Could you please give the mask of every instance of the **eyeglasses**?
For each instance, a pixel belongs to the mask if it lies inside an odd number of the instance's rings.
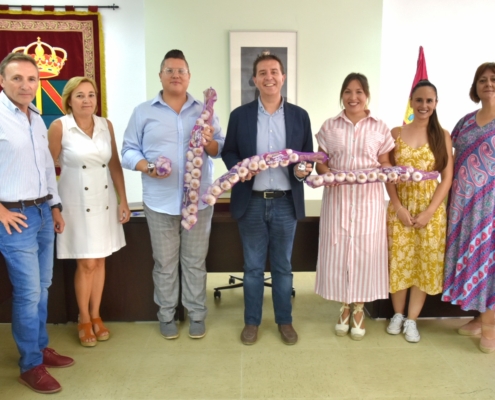
[[[172,75],[176,72],[180,75],[182,76],[188,74],[188,69],[182,68],[166,68],[162,71],[167,75]]]

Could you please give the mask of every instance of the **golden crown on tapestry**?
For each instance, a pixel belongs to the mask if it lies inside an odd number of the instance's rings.
[[[37,42],[33,42],[26,46],[21,46],[16,48],[11,52],[21,52],[34,58],[38,66],[40,75],[40,79],[49,79],[58,76],[65,63],[67,60],[67,52],[63,49],[59,47],[53,47],[47,43],[41,41],[41,37],[37,37]],[[49,54],[45,53],[44,45],[49,49]],[[36,46],[33,53],[29,54],[29,50]],[[56,55],[58,51],[60,55]]]

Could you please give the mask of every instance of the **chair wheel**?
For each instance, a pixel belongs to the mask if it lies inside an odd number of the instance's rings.
[[[214,298],[217,299],[217,298],[220,299],[221,297],[221,292],[217,290],[214,292]]]
[[[293,288],[292,293],[292,297],[295,297],[296,296],[296,292]]]
[[[229,283],[230,285],[235,284],[235,279],[232,277],[229,278]]]

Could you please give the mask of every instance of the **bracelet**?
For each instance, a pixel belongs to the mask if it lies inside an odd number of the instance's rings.
[[[402,206],[398,208],[396,212],[396,218],[398,216],[398,212],[403,208],[405,207],[401,205]]]
[[[293,174],[296,179],[300,182],[301,182],[305,181],[306,177],[307,176],[302,177],[302,178],[297,176],[296,172],[296,168],[293,168]]]

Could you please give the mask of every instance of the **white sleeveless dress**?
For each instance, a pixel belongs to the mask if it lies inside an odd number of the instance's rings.
[[[85,134],[77,125],[72,114],[60,118],[63,127],[62,148],[59,158],[61,173],[58,183],[58,189],[63,207],[62,215],[66,225],[63,233],[57,235],[57,258],[62,259],[98,258],[106,257],[126,245],[122,224],[118,222],[118,207],[116,194],[108,165],[112,153],[110,133],[106,119],[93,115],[94,125],[93,139]]]

